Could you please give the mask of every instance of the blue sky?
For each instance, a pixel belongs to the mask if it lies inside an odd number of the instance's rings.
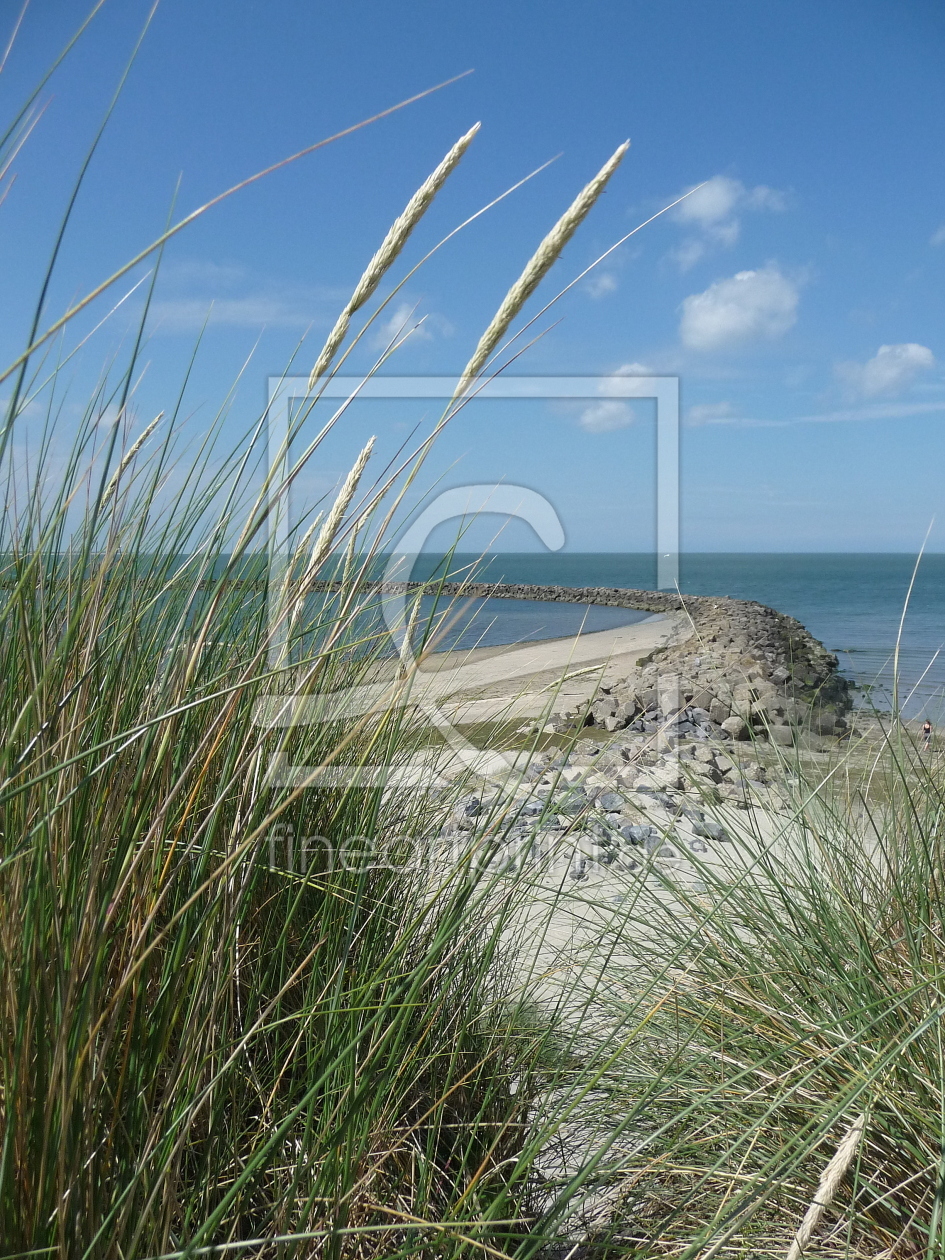
[[[684,402],[681,535],[686,550],[915,550],[934,515],[933,550],[945,550],[945,361],[942,308],[945,273],[945,8],[931,0],[766,0],[559,3],[303,3],[299,0],[162,0],[82,189],[50,295],[50,314],[99,281],[161,231],[180,177],[177,212],[186,212],[259,168],[444,79],[473,69],[462,81],[278,173],[210,213],[167,249],[137,399],[143,422],[172,397],[208,307],[211,321],[187,397],[195,433],[209,421],[250,354],[225,431],[236,435],[260,408],[268,375],[282,371],[305,337],[296,363],[307,368],[366,262],[405,201],[457,138],[478,120],[483,129],[406,250],[396,279],[455,224],[550,158],[558,160],[444,248],[405,288],[403,308],[427,317],[387,369],[399,373],[458,374],[504,293],[545,231],[622,140],[633,144],[607,191],[530,306],[526,318],[622,235],[698,182],[706,186],[632,239],[542,320],[544,334],[512,370],[537,374],[608,374],[627,370],[679,374]],[[538,488],[559,508],[571,550],[645,550],[653,545],[653,418],[648,403],[589,408],[473,405],[443,440],[424,474],[432,486],[503,478]],[[137,0],[109,0],[40,99],[48,105],[13,167],[17,177],[2,206],[0,339],[6,359],[23,346],[29,308],[74,176],[149,9]],[[33,0],[0,82],[6,115],[32,87],[84,11],[71,0]],[[425,410],[366,404],[325,450],[307,488],[315,496],[336,484],[370,430],[382,456]],[[134,295],[70,366],[78,398],[126,334]],[[510,528],[499,546],[527,546],[525,527]],[[370,338],[351,366],[365,368],[376,351]],[[108,309],[100,304],[74,340]]]

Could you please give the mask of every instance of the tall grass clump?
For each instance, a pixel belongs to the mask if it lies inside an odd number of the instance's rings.
[[[146,424],[136,416],[133,388],[147,310],[126,364],[98,388],[74,433],[60,424],[57,367],[36,357],[55,342],[41,329],[45,297],[35,308],[29,347],[4,374],[14,382],[4,433],[0,527],[0,756],[0,1254],[124,1259],[209,1254],[349,1257],[532,1254],[564,1199],[537,1198],[535,1162],[548,1135],[536,1119],[536,1098],[554,1076],[549,1027],[522,1017],[505,936],[516,891],[482,880],[474,843],[447,866],[429,860],[452,792],[403,794],[367,777],[330,777],[339,766],[403,767],[423,735],[394,690],[367,711],[309,725],[261,721],[287,698],[377,683],[384,650],[367,580],[396,502],[417,475],[426,445],[392,472],[371,473],[369,444],[320,520],[290,555],[271,565],[266,540],[275,505],[346,409],[342,406],[299,461],[267,452],[265,417],[234,446],[217,422],[189,455],[179,398]],[[453,148],[394,225],[315,363],[313,387],[326,378],[354,314],[369,299],[476,130]],[[328,591],[316,589],[325,567],[335,580]],[[308,768],[293,777],[277,773],[285,764]]]
[[[722,860],[705,863],[697,893],[676,886],[640,896],[612,945],[618,960],[632,951],[634,966],[615,964],[607,997],[611,1016],[627,1036],[614,1062],[614,1087],[647,1112],[635,1166],[622,1177],[623,1218],[644,1254],[702,1257],[719,1254],[765,1256],[934,1257],[945,1252],[945,1039],[945,880],[941,839],[945,807],[940,760],[919,751],[895,727],[884,744],[851,748],[817,779],[799,763],[781,767],[795,776],[791,799],[781,813],[726,819],[732,837]]]
[[[450,888],[434,903],[419,875],[339,858],[350,838],[398,835],[407,846],[423,836],[423,813],[370,789],[290,790],[266,781],[280,741],[254,724],[254,706],[268,691],[266,600],[257,572],[222,552],[221,521],[195,551],[187,532],[203,505],[176,498],[164,519],[141,525],[154,506],[148,470],[142,495],[124,496],[100,527],[93,502],[68,538],[47,520],[7,522],[2,619],[4,742],[0,916],[3,1010],[0,1234],[6,1255],[45,1247],[65,1255],[152,1255],[218,1242],[310,1232],[326,1253],[344,1254],[346,1231],[442,1219],[465,1190],[471,1218],[495,1192],[495,1168],[522,1139],[504,1072],[524,1054],[515,1040],[498,1038],[487,1017],[503,985],[501,969],[480,971],[495,950],[463,911],[470,889]],[[370,732],[314,727],[295,737],[292,753],[309,764],[329,763],[343,740],[348,763],[364,757],[396,767],[404,733],[392,713],[375,715]],[[363,677],[371,652],[353,652],[352,581],[305,627],[318,641],[321,686],[349,685]],[[394,1254],[403,1233],[373,1249]]]

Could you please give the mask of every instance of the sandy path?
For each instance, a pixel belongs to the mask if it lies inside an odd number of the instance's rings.
[[[506,649],[499,654],[453,666],[437,662],[432,669],[425,666],[421,671],[425,688],[432,684],[437,695],[460,700],[447,708],[464,722],[484,721],[497,716],[535,717],[544,712],[561,712],[589,699],[603,678],[625,675],[638,659],[666,643],[675,631],[679,617],[656,615],[634,625]]]
[[[499,716],[534,717],[546,712],[560,712],[588,699],[603,678],[624,676],[640,657],[669,641],[681,619],[678,615],[658,615],[633,625],[566,638],[501,649],[487,649],[477,658],[477,653],[446,653],[427,660],[397,697],[396,704],[437,703],[449,715],[464,722],[486,721]],[[381,682],[318,696],[271,696],[258,703],[255,720],[261,725],[279,727],[343,716],[352,717],[389,706],[394,696],[391,683]],[[568,678],[581,670],[581,679]]]

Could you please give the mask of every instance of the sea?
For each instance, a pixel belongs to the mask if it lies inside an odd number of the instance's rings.
[[[725,596],[757,601],[794,617],[839,658],[841,671],[857,685],[857,703],[888,711],[894,699],[894,667],[898,639],[898,704],[906,717],[929,717],[938,725],[945,721],[945,554],[925,554],[917,566],[915,555],[887,553],[691,553],[680,556],[679,590],[684,594]],[[655,589],[656,565],[653,554],[619,553],[503,553],[481,556],[454,553],[449,557],[421,554],[412,572],[415,579],[427,579],[435,574],[472,575],[481,581],[573,586],[608,586]],[[493,599],[472,601],[448,628],[437,648],[488,646],[561,637],[633,623],[649,614],[601,607]]]

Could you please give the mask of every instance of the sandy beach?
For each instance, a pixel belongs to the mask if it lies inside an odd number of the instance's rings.
[[[424,660],[395,701],[402,705],[434,704],[457,723],[468,724],[515,717],[528,718],[563,712],[589,700],[605,679],[625,676],[641,658],[672,641],[682,621],[680,614],[658,614],[634,625],[520,646],[496,647],[432,654]],[[325,696],[269,697],[258,705],[257,722],[270,727],[286,726],[343,712],[350,717],[386,707],[392,700],[397,662],[384,662],[378,671],[383,680]]]
[[[657,614],[634,625],[515,647],[484,648],[465,653],[444,653],[429,657],[420,668],[424,693],[447,699],[443,708],[461,723],[484,722],[500,717],[534,718],[546,713],[560,713],[587,702],[601,684],[626,675],[640,658],[663,646],[675,635],[681,619],[678,614]]]

